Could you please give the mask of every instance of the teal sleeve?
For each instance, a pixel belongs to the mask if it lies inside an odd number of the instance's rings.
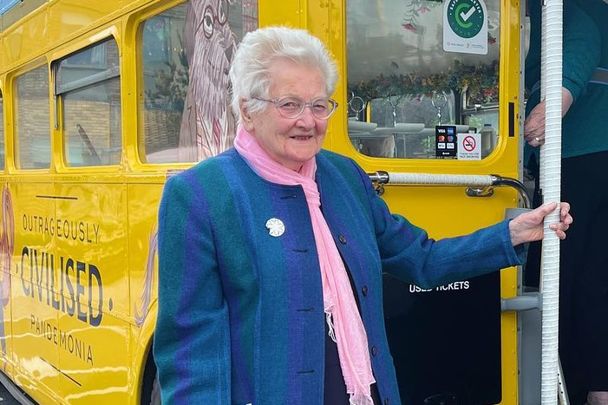
[[[573,97],[575,102],[584,91],[587,84],[593,72],[600,62],[601,50],[601,38],[600,33],[596,25],[592,19],[572,1],[566,1],[564,5],[563,55],[563,87],[569,90]]]
[[[158,313],[154,343],[154,356],[157,367],[163,404],[230,404],[230,342],[227,304],[222,291],[222,285],[217,263],[211,227],[208,217],[203,193],[194,177],[178,175],[167,182],[161,202],[159,214],[159,260]]]
[[[509,266],[522,264],[511,242],[507,220],[465,236],[435,240],[429,237],[426,231],[412,224],[403,216],[391,214],[386,204],[373,190],[366,175],[362,173],[367,179],[368,198],[371,202],[371,209],[383,271],[393,275],[403,281],[413,283],[423,288],[429,288],[489,273]]]
[[[563,87],[569,90],[576,102],[584,90],[595,68],[599,65],[601,53],[601,38],[597,27],[593,20],[572,1],[568,0],[564,3],[563,38]],[[542,8],[540,0],[529,0],[530,22],[530,45],[525,65],[526,87],[531,93],[526,108],[526,115],[540,100],[538,89],[540,84],[541,66],[541,46],[542,24],[541,20]]]

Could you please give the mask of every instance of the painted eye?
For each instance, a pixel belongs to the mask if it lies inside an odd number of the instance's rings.
[[[221,25],[225,24],[227,20],[228,10],[228,2],[225,0],[220,0],[218,6],[218,21]]]
[[[204,33],[206,37],[210,37],[213,33],[214,30],[213,25],[213,13],[211,7],[208,6],[205,10],[202,22]]]

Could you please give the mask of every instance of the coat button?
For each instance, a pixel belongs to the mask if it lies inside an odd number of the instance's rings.
[[[339,235],[338,239],[341,244],[346,244],[347,242],[346,237],[343,235]]]
[[[378,350],[376,346],[372,346],[371,351],[372,356],[377,356],[378,352]]]
[[[368,288],[366,285],[362,287],[362,294],[364,297],[367,296],[368,292]]]

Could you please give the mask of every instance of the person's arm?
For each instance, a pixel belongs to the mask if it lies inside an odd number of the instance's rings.
[[[601,52],[601,37],[598,29],[593,20],[574,3],[570,1],[565,3],[564,14],[563,41],[563,69],[562,92],[562,117],[566,115],[569,109],[584,92],[585,88],[600,60]],[[545,136],[545,101],[543,100],[531,110],[524,124],[524,135],[526,142],[535,147],[543,145]]]
[[[411,282],[423,288],[430,288],[440,285],[469,278],[521,263],[514,246],[543,238],[543,221],[545,216],[555,209],[555,205],[548,204],[530,212],[523,214],[511,221],[506,220],[464,236],[443,239],[437,241],[429,237],[425,231],[415,226],[402,216],[391,214],[385,202],[376,195],[366,174],[360,170],[362,180],[367,190],[383,270],[407,282]],[[569,214],[569,205],[562,202],[561,222],[551,226],[560,238],[565,237],[565,232],[572,220]]]
[[[180,175],[172,178],[166,184],[159,212],[159,268],[158,313],[154,343],[154,354],[161,390],[162,404],[230,404],[230,343],[227,305],[222,290],[211,229],[200,192],[194,183]]]

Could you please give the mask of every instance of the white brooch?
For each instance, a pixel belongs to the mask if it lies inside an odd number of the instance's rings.
[[[274,237],[278,237],[282,235],[285,231],[285,226],[283,222],[279,219],[277,218],[271,218],[266,222],[265,227],[269,230],[269,234]]]

